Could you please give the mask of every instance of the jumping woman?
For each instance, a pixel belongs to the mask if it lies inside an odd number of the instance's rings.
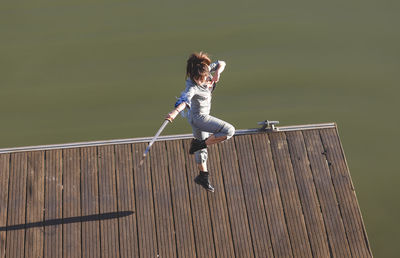
[[[218,61],[211,63],[211,60],[206,53],[201,52],[192,54],[187,61],[186,74],[186,87],[175,105],[175,109],[168,114],[166,118],[171,122],[180,113],[187,118],[193,130],[193,135],[195,139],[192,140],[189,152],[191,154],[195,154],[195,160],[200,171],[199,175],[195,178],[195,182],[211,192],[215,191],[209,180],[209,172],[207,168],[207,159],[208,157],[207,146],[224,141],[232,137],[235,132],[235,128],[230,124],[224,121],[210,115],[212,93],[226,65],[225,61]],[[188,108],[187,114],[183,113],[186,107]]]

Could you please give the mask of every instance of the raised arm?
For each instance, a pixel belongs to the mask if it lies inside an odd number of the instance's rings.
[[[223,61],[218,61],[218,65],[214,74],[214,75],[212,79],[212,81],[217,82],[219,81],[220,75],[224,70],[226,66],[226,63]]]

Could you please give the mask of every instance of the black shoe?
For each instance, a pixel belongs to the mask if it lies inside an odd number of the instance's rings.
[[[195,183],[199,184],[200,185],[208,191],[213,192],[214,192],[214,187],[210,184],[209,180],[209,176],[208,172],[200,172],[200,174],[194,179]]]
[[[197,151],[202,149],[207,148],[207,146],[205,142],[207,140],[203,140],[193,139],[191,143],[191,146],[189,152],[190,154],[194,154]]]

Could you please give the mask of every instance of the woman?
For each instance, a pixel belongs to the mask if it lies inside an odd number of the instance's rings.
[[[207,159],[208,157],[207,146],[224,141],[232,137],[235,132],[235,128],[230,124],[210,115],[211,101],[211,95],[226,65],[225,61],[217,61],[213,63],[206,53],[201,52],[192,54],[187,61],[186,74],[186,89],[182,93],[175,105],[175,109],[168,114],[166,119],[171,121],[181,112],[184,117],[183,110],[188,106],[188,111],[186,115],[193,130],[194,140],[192,140],[189,152],[191,154],[195,154],[195,160],[200,171],[199,175],[195,178],[195,182],[203,187],[210,192],[214,192],[214,188],[209,181],[209,173],[207,167]]]

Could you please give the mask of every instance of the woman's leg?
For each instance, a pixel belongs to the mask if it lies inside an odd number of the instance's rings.
[[[196,175],[195,182],[198,184],[202,186],[207,190],[211,192],[214,192],[214,188],[210,183],[209,179],[209,175],[207,167],[208,152],[206,148],[205,149],[201,149],[195,152],[195,160],[199,169],[199,173],[197,177]],[[196,139],[200,140],[204,140],[208,138],[209,137],[209,133],[202,131],[198,130],[197,128],[193,127],[193,134]]]
[[[224,121],[214,117],[210,116],[204,116],[197,119],[193,119],[191,123],[193,130],[193,134],[196,140],[192,141],[191,147],[189,153],[193,154],[194,152],[196,162],[200,171],[199,175],[195,178],[195,182],[203,186],[208,191],[214,192],[214,188],[209,181],[209,174],[207,168],[207,156],[208,158],[207,145],[214,144],[223,141],[232,137],[235,132],[235,128],[230,124]],[[210,133],[214,134],[208,137]]]
[[[202,149],[195,152],[195,161],[200,171],[206,172],[208,171],[207,166],[208,153],[207,149]],[[201,140],[205,140],[209,137],[209,133],[207,132],[202,131],[194,127],[193,128],[193,134],[196,139]]]
[[[227,136],[222,136],[217,138],[214,134],[212,135],[205,141],[206,145],[210,145],[218,143],[226,140],[227,138]]]
[[[190,152],[192,154],[197,150],[206,148],[209,145],[215,144],[226,140],[232,137],[235,132],[235,128],[230,124],[220,119],[207,115],[193,120],[192,127],[199,131],[214,133],[206,140],[200,139],[196,136],[197,141],[193,141]]]
[[[198,166],[199,170],[204,172],[208,172],[207,166],[207,162],[205,160],[205,162],[198,164]]]
[[[214,134],[210,137],[207,139],[206,144],[209,145],[215,144],[226,140],[231,138],[235,133],[235,129],[234,126],[222,120],[211,116],[210,121],[214,124],[222,125],[222,126],[219,131],[215,132],[213,132]]]

